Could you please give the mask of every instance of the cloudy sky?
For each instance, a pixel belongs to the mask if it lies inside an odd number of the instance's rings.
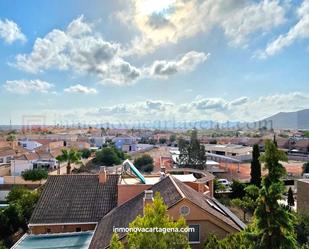
[[[204,0],[116,0],[112,1],[92,0],[49,0],[43,1],[1,0],[0,5],[0,124],[8,124],[10,119],[15,124],[21,124],[26,119],[44,117],[45,123],[72,122],[110,122],[130,120],[208,120],[223,121],[230,120],[249,121],[263,118],[281,111],[292,111],[309,108],[309,0]]]

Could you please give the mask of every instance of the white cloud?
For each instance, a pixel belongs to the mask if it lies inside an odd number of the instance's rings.
[[[154,3],[152,9],[150,4],[145,8],[145,0],[131,0],[132,3],[129,8],[117,13],[116,16],[125,23],[136,27],[139,32],[126,52],[128,54],[143,54],[152,52],[158,47],[171,43],[176,43],[182,39],[195,36],[201,32],[208,32],[215,28],[222,29],[225,34],[233,45],[246,45],[250,36],[257,32],[267,32],[280,25],[285,21],[285,8],[281,6],[279,0],[264,0],[257,2],[246,0],[210,0],[206,1],[192,0],[180,0],[170,1],[158,10],[158,8]]]
[[[94,88],[92,88],[78,84],[76,85],[74,85],[64,89],[65,92],[71,93],[75,93],[90,94],[96,94],[97,92],[98,91]]]
[[[19,40],[23,42],[27,41],[26,40],[26,37],[21,31],[20,27],[14,22],[10,20],[6,19],[2,20],[0,18],[0,38],[4,40],[7,44],[11,44],[16,41]]]
[[[150,68],[150,75],[155,76],[159,76],[164,77],[181,72],[188,72],[193,71],[196,67],[196,66],[205,61],[206,61],[210,54],[206,54],[202,52],[190,51],[177,60],[169,60],[171,61],[163,60],[155,61]]]
[[[297,40],[300,39],[309,38],[309,0],[304,0],[300,7],[298,8],[297,12],[299,20],[298,21],[286,34],[282,34],[273,41],[267,45],[266,50],[259,54],[259,57],[264,58],[275,55],[277,53],[282,50],[282,49],[291,45]]]
[[[222,122],[229,121],[254,121],[261,120],[274,114],[284,111],[294,111],[309,108],[309,94],[295,92],[285,94],[279,94],[259,97],[255,99],[251,99],[244,97],[229,100],[222,98],[207,98],[199,97],[191,101],[188,101],[180,104],[162,100],[148,100],[131,103],[123,103],[111,106],[106,106],[90,108],[82,108],[67,110],[46,110],[45,112],[49,114],[48,119],[59,123],[63,122],[73,124],[81,123],[86,125],[90,122],[95,125],[104,123],[127,124],[134,123],[145,124],[145,127],[151,123],[159,124],[164,128],[168,122],[171,126],[174,122],[189,122],[194,125],[195,121],[206,121],[210,120]]]
[[[96,77],[97,80],[103,84],[126,85],[134,84],[137,80],[143,77],[164,76],[165,79],[168,75],[180,72],[189,72],[195,69],[197,65],[203,62],[207,59],[208,55],[200,52],[191,51],[176,60],[162,60],[156,61],[149,66],[144,66],[140,68],[134,66],[123,58],[120,44],[113,42],[106,41],[94,31],[93,25],[84,21],[83,15],[70,23],[65,30],[54,29],[42,38],[37,38],[35,42],[31,53],[27,54],[20,54],[16,56],[16,61],[12,65],[27,72],[34,73],[43,72],[50,69],[55,69],[65,71],[69,70],[78,74],[87,74]]]
[[[6,83],[4,85],[5,89],[10,92],[17,94],[29,94],[35,92],[43,93],[47,93],[50,89],[54,87],[54,85],[45,81],[40,80],[36,79],[37,80],[18,80],[6,81]]]
[[[96,77],[102,82],[112,82],[116,84],[130,84],[136,81],[140,76],[140,71],[119,56],[119,44],[106,41],[93,30],[92,24],[85,22],[83,16],[81,16],[70,23],[65,30],[54,29],[42,38],[36,38],[31,54],[20,54],[16,56],[16,61],[13,65],[22,70],[32,73],[38,73],[49,69],[70,70],[76,73],[92,75]]]

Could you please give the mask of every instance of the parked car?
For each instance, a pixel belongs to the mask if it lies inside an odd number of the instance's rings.
[[[229,187],[231,185],[231,181],[230,183],[227,179],[218,179],[218,183],[224,185],[225,187]]]

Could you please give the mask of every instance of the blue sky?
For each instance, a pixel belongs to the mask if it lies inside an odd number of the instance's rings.
[[[15,124],[21,124],[26,117],[44,116],[44,122],[52,124],[63,122],[73,123],[80,122],[113,122],[131,120],[214,120],[219,121],[234,120],[249,121],[263,118],[281,111],[293,111],[309,107],[309,38],[309,1],[269,0],[260,1],[246,0],[168,0],[159,2],[154,0],[98,1],[41,1],[1,0],[0,5],[0,101],[1,107],[0,124],[8,124],[10,119]]]

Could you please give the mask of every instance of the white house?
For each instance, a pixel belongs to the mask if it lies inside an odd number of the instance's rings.
[[[52,170],[56,169],[57,163],[57,161],[54,156],[50,153],[41,153],[43,154],[35,153],[29,153],[21,155],[15,158],[11,161],[11,175],[14,176],[20,176],[24,170],[30,170],[40,168],[44,168],[48,170]]]
[[[42,146],[42,144],[36,141],[32,140],[24,139],[26,140],[19,140],[19,142],[20,146],[30,151],[32,151],[37,148],[41,146]]]
[[[4,147],[6,148],[1,148],[0,151],[0,165],[7,164],[9,164],[15,155],[16,154],[14,150],[12,148]]]

